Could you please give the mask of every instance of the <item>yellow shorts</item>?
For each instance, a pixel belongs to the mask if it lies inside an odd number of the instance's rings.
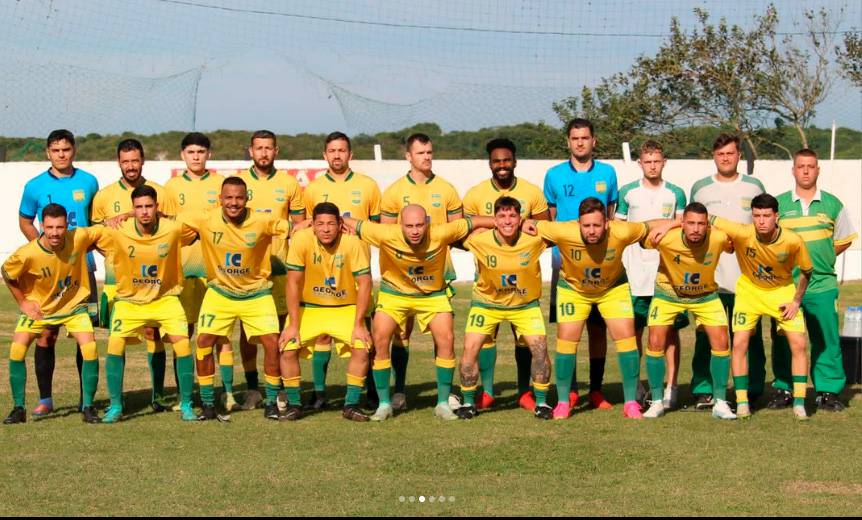
[[[417,297],[398,295],[380,291],[375,311],[384,313],[392,318],[397,324],[399,329],[403,330],[407,321],[410,316],[415,316],[418,323],[420,332],[427,333],[430,322],[440,313],[453,313],[449,299],[446,294],[441,294]]]
[[[500,309],[488,308],[472,305],[467,318],[466,333],[477,333],[492,337],[496,334],[499,324],[506,321],[513,324],[518,338],[526,336],[542,336],[547,335],[540,306],[535,306],[518,309]]]
[[[210,288],[206,292],[202,302],[198,322],[198,332],[220,336],[230,337],[236,320],[241,321],[249,339],[263,335],[280,333],[278,319],[274,302],[270,294],[266,294],[253,298],[239,300],[229,298]]]
[[[54,327],[65,326],[68,333],[77,333],[94,332],[91,319],[85,307],[84,310],[65,316],[40,320],[33,320],[24,315],[19,316],[14,333],[24,333],[41,334],[45,329]]]
[[[287,315],[286,294],[286,275],[271,275],[272,285],[272,297],[276,307],[277,316],[283,316]]]
[[[781,318],[780,306],[792,301],[795,295],[796,287],[792,284],[772,289],[757,287],[742,275],[737,281],[731,328],[735,331],[742,330],[754,330],[762,315],[774,318],[779,329],[787,332],[804,334],[806,331],[804,317],[801,309],[792,320],[785,320]]]
[[[99,326],[105,328],[110,328],[110,318],[113,307],[114,299],[117,292],[117,286],[114,284],[105,284],[103,287],[103,291],[99,299]]]
[[[152,302],[140,304],[124,301],[115,301],[111,318],[110,337],[136,337],[141,334],[144,327],[159,327],[161,335],[188,336],[188,327],[183,309],[177,296],[165,296]]]
[[[307,360],[312,358],[315,342],[318,337],[326,335],[333,339],[337,355],[344,358],[350,357],[353,330],[355,321],[356,309],[355,304],[336,307],[300,307],[300,325],[299,334],[303,345],[289,345],[284,348],[288,350],[300,350],[300,355]],[[356,348],[370,348],[372,345],[357,344]]]
[[[187,324],[195,324],[198,320],[202,302],[207,291],[206,279],[198,277],[188,277],[184,280],[182,292],[179,296],[179,300],[185,312],[185,316]]]
[[[648,321],[647,326],[671,326],[678,315],[686,311],[691,312],[697,325],[723,327],[727,327],[727,316],[721,301],[718,297],[708,301],[695,303],[690,303],[671,301],[654,296],[650,305]]]
[[[564,323],[584,321],[589,317],[593,305],[597,305],[599,312],[604,319],[634,319],[634,314],[629,284],[625,283],[594,295],[580,293],[569,288],[558,286],[557,297],[557,323]]]

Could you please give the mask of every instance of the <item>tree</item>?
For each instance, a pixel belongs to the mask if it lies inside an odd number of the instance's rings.
[[[847,33],[844,37],[844,48],[836,47],[836,53],[838,56],[838,61],[844,73],[845,77],[855,84],[857,87],[862,88],[862,35],[858,32],[854,33]]]

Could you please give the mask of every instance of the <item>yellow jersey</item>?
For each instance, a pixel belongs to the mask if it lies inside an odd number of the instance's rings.
[[[91,223],[100,224],[113,217],[131,212],[133,208],[131,194],[134,189],[126,184],[124,180],[120,180],[99,190],[93,199]],[[164,188],[159,184],[149,180],[145,180],[144,184],[155,189],[157,196],[157,201],[160,211],[166,215],[174,215],[176,211],[165,194]],[[109,251],[105,251],[105,284],[113,286],[116,282],[114,262]]]
[[[220,203],[219,197],[224,176],[207,172],[199,178],[194,178],[186,172],[179,176],[171,178],[165,185],[165,190],[170,207],[176,212],[172,214],[165,212],[165,214],[180,217],[187,215],[197,218],[205,214],[211,209],[219,207]],[[191,245],[183,248],[182,253],[183,273],[185,277],[205,278],[207,275],[200,241]]]
[[[563,222],[540,221],[536,223],[540,236],[557,245],[561,253],[562,265],[558,286],[565,287],[584,294],[597,294],[627,282],[623,262],[623,251],[627,246],[640,241],[648,235],[649,224],[611,220],[603,240],[597,244],[585,244],[577,221]]]
[[[473,234],[464,241],[464,247],[474,254],[476,269],[476,277],[472,292],[472,304],[486,308],[517,309],[538,305],[542,290],[542,282],[539,258],[549,244],[542,238],[521,233],[514,245],[509,245],[499,240],[494,229]]]
[[[428,296],[444,294],[446,285],[445,275],[449,244],[465,238],[472,229],[472,221],[468,219],[460,219],[444,224],[433,224],[428,227],[426,239],[418,246],[410,246],[405,238],[400,224],[378,224],[368,221],[358,221],[356,227],[357,235],[363,240],[379,248],[379,258],[382,278],[380,291],[405,296]]]
[[[102,234],[99,227],[81,227],[66,232],[63,248],[57,252],[44,248],[38,238],[21,247],[9,256],[2,266],[2,274],[5,279],[17,282],[26,299],[38,303],[45,319],[65,317],[80,312],[86,312],[90,293],[89,276],[86,257],[88,249],[94,245],[100,249],[110,246],[110,239]]]
[[[343,216],[351,217],[360,220],[368,220],[379,222],[381,211],[381,192],[376,182],[371,178],[363,174],[350,171],[343,181],[337,181],[327,172],[323,177],[318,177],[307,186],[304,191],[304,199],[306,215],[311,218],[315,205],[322,202],[330,202],[335,204]]]
[[[291,240],[291,246],[288,253],[287,270],[304,272],[304,285],[302,289],[301,303],[305,306],[324,307],[355,305],[357,300],[355,277],[363,275],[370,275],[370,266],[367,246],[354,236],[342,234],[336,242],[328,247],[323,246],[316,237],[313,229],[308,228],[297,232]]]
[[[234,299],[247,299],[270,293],[272,283],[270,279],[271,272],[270,249],[273,237],[287,238],[291,225],[289,221],[272,216],[258,213],[246,208],[245,217],[238,226],[225,219],[221,210],[211,211],[206,215],[195,217],[190,215],[180,217],[180,222],[197,232],[203,252],[203,257],[209,286],[224,296]]]
[[[467,215],[494,216],[494,204],[499,197],[508,196],[517,199],[521,206],[521,218],[530,218],[542,213],[548,211],[548,204],[541,189],[524,179],[516,178],[509,189],[500,189],[491,178],[475,186],[468,191],[463,200],[464,213]]]
[[[101,233],[111,239],[111,245],[104,248],[114,259],[116,269],[118,274],[116,300],[141,304],[150,303],[164,296],[179,295],[182,290],[183,282],[181,258],[181,246],[190,244],[197,239],[197,235],[188,228],[170,219],[160,218],[152,235],[142,235],[135,219],[129,219],[122,224],[119,229],[102,228]]]
[[[671,301],[683,301],[689,303],[699,303],[717,298],[718,284],[715,279],[715,272],[721,252],[731,253],[733,249],[727,235],[719,229],[711,228],[702,242],[694,246],[688,245],[682,230],[674,230],[664,236],[657,245],[647,241],[642,242],[645,248],[658,250],[660,258],[654,295],[658,298]]]
[[[421,184],[417,184],[408,173],[406,176],[402,177],[387,188],[382,195],[381,208],[381,215],[400,220],[400,212],[406,205],[417,204],[423,207],[430,219],[430,224],[442,224],[448,222],[448,216],[462,213],[462,202],[453,185],[441,178],[433,174],[427,181]]]
[[[733,244],[742,275],[757,286],[765,288],[775,288],[793,284],[793,269],[798,266],[802,272],[813,272],[813,265],[804,242],[799,235],[788,229],[778,226],[778,235],[772,242],[766,243],[759,241],[754,224],[741,224],[713,215],[710,219],[710,223],[727,234]]]

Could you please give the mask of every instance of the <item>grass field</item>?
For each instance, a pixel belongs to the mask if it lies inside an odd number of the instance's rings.
[[[70,407],[78,401],[72,342],[65,340],[58,348],[54,402],[62,408],[54,417],[0,430],[0,515],[261,515],[597,515],[858,515],[862,508],[862,403],[858,385],[844,392],[851,406],[842,414],[819,413],[806,423],[794,421],[789,411],[757,413],[749,422],[718,422],[705,413],[675,412],[656,422],[623,420],[619,404],[612,411],[580,410],[571,420],[541,422],[517,407],[511,338],[504,333],[498,360],[498,408],[470,422],[441,423],[432,417],[435,389],[430,341],[414,338],[408,383],[408,411],[385,423],[349,424],[336,409],[294,423],[267,422],[260,411],[234,413],[232,423],[181,423],[176,414],[149,414],[149,385],[145,354],[140,346],[130,349],[126,371],[129,419],[116,425],[85,425]],[[6,296],[0,304],[0,335],[7,346],[18,311]],[[610,355],[605,386],[610,399],[618,404],[622,393],[616,361]],[[330,367],[330,396],[343,397],[345,363],[334,360]],[[456,299],[457,341],[461,340],[469,288],[462,285]],[[862,303],[862,283],[843,287],[840,307]],[[11,407],[6,362],[0,370],[0,401],[4,415]],[[688,380],[693,333],[685,329],[681,382]],[[28,360],[28,415],[37,397],[31,354]],[[586,356],[579,356],[579,380],[586,381],[588,372]],[[107,396],[103,369],[98,396],[102,407]],[[239,363],[236,368],[236,383],[244,383]],[[680,390],[683,403],[688,402],[687,385]],[[104,334],[99,336],[100,352],[105,353]],[[304,364],[306,384],[311,368]]]

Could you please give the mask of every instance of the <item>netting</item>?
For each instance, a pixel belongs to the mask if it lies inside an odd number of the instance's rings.
[[[684,27],[693,25],[692,3],[680,0],[656,1],[644,4],[621,0],[574,2],[563,0],[507,1],[443,1],[423,3],[334,0],[329,2],[252,0],[237,2],[213,0],[0,0],[0,41],[5,55],[0,70],[0,134],[11,136],[40,135],[63,125],[79,132],[149,132],[193,128],[200,111],[206,111],[208,124],[224,128],[237,128],[229,110],[255,97],[255,84],[285,82],[298,72],[306,86],[279,94],[271,109],[290,98],[308,106],[336,103],[349,132],[397,130],[419,122],[435,122],[448,131],[523,122],[557,122],[551,104],[595,84],[603,77],[628,69],[637,55],[654,53],[668,32],[671,16],[678,16]],[[779,31],[801,38],[804,31],[803,11],[823,6],[841,20],[836,32],[862,29],[862,6],[859,2],[786,0],[777,4],[781,21]],[[862,93],[848,82],[839,79],[814,122],[826,127],[834,118],[840,124],[862,129]],[[767,3],[738,0],[734,2],[700,1],[715,20],[724,16],[730,22],[750,27],[754,15],[763,13]],[[218,70],[226,63],[248,63],[244,87],[231,93],[197,97],[199,88],[219,84]],[[303,124],[301,120],[284,113],[285,125]],[[337,122],[313,122],[320,127],[341,126]],[[290,127],[276,131],[320,130]]]

